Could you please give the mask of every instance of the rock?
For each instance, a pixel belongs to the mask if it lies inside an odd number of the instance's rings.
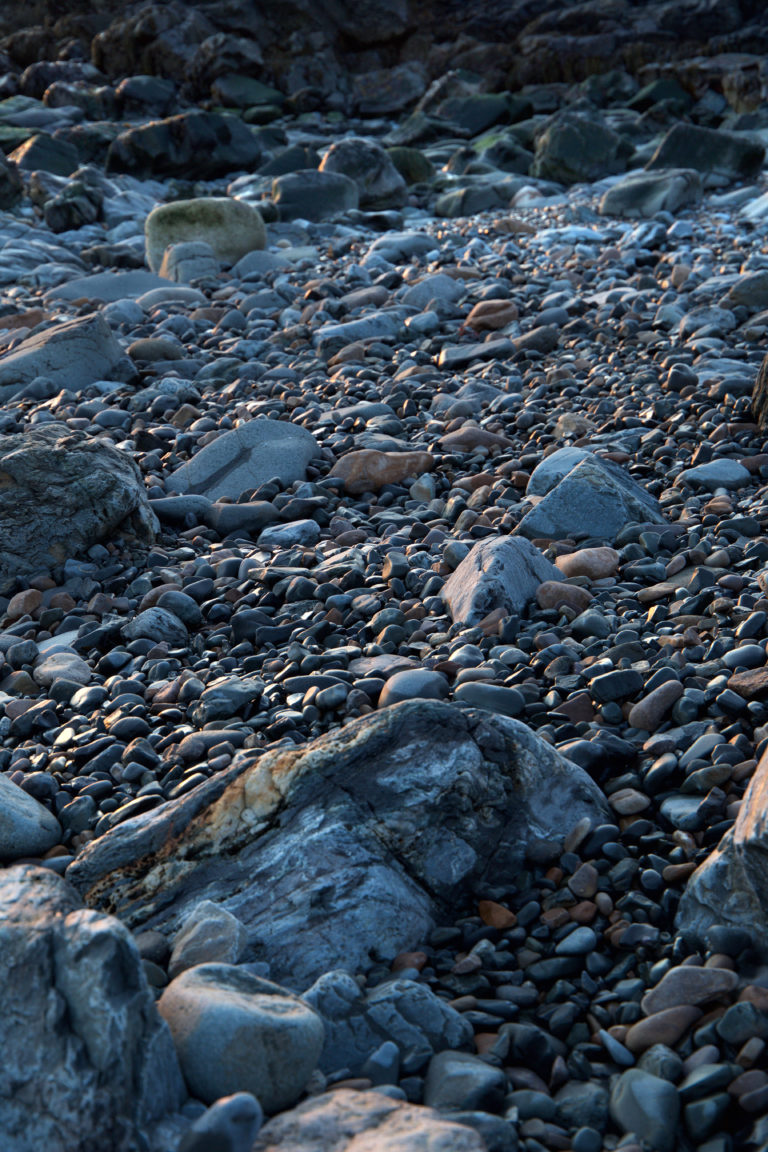
[[[731,490],[737,490],[752,482],[752,477],[749,471],[737,461],[725,458],[710,461],[682,471],[676,478],[682,482],[694,487],[705,488],[713,492],[719,488],[725,488]]]
[[[584,611],[593,600],[592,594],[586,589],[563,581],[549,580],[541,584],[537,590],[536,597],[538,605],[545,610],[552,609],[561,610],[564,606],[578,613]]]
[[[251,1152],[316,1152],[321,1148],[330,1152],[352,1152],[356,1148],[369,1148],[373,1152],[408,1148],[408,1152],[486,1152],[486,1146],[480,1135],[465,1125],[452,1122],[435,1110],[391,1099],[379,1092],[339,1089],[307,1100],[292,1110],[275,1117],[263,1127]]]
[[[442,594],[452,619],[471,626],[478,623],[494,610],[501,607],[506,614],[519,613],[533,597],[544,580],[557,580],[558,570],[527,540],[505,537],[491,537],[476,544],[446,581]]]
[[[401,483],[411,478],[415,478],[434,467],[434,456],[422,451],[408,452],[381,452],[374,449],[361,450],[348,452],[335,463],[329,475],[342,480],[344,490],[351,495],[357,495],[368,491],[377,492],[387,484]]]
[[[256,136],[238,117],[194,109],[168,118],[129,128],[119,134],[109,146],[106,165],[108,171],[128,172],[136,176],[174,176],[183,171],[187,179],[213,180],[238,170],[250,171],[259,164],[261,149]]]
[[[119,825],[87,846],[67,872],[92,903],[109,902],[130,925],[176,925],[200,899],[214,898],[246,925],[252,954],[269,962],[274,977],[291,986],[305,985],[333,966],[358,971],[374,947],[389,956],[420,943],[442,904],[453,905],[488,872],[497,884],[514,872],[532,840],[563,837],[582,817],[599,820],[608,812],[598,789],[587,776],[515,720],[438,701],[413,701],[394,705],[355,720],[300,749],[238,754],[231,768],[181,799]],[[279,812],[280,837],[268,833]],[[464,800],[453,799],[457,786]]]
[[[145,609],[121,627],[126,640],[147,639],[157,643],[164,642],[175,648],[186,646],[188,639],[187,629],[179,618],[173,613],[164,608],[156,606]]]
[[[610,1100],[610,1113],[616,1124],[625,1132],[630,1132],[659,1152],[672,1152],[677,1145],[676,1131],[679,1115],[680,1105],[676,1090],[673,1084],[640,1069],[633,1068],[621,1073],[613,1087]]]
[[[76,229],[101,219],[104,196],[100,189],[87,179],[73,179],[70,183],[47,202],[44,208],[44,218],[47,225],[53,232],[58,233]]]
[[[272,183],[272,198],[277,206],[282,221],[301,219],[316,221],[342,214],[359,207],[359,192],[357,182],[342,173],[305,169],[278,176]]]
[[[683,684],[678,679],[672,679],[661,684],[645,696],[632,707],[629,713],[628,722],[632,727],[649,732],[654,732],[684,692]]]
[[[252,1146],[263,1122],[263,1111],[259,1102],[250,1092],[239,1092],[218,1100],[193,1122],[178,1146],[177,1152],[230,1152],[251,1152]]]
[[[768,758],[764,753],[754,773],[733,827],[725,834],[717,847],[691,876],[682,897],[676,922],[678,930],[695,939],[702,939],[714,925],[747,929],[756,952],[768,958],[768,870],[766,848],[768,833]]]
[[[473,1035],[471,1025],[463,1016],[422,983],[402,978],[387,980],[364,993],[352,976],[342,970],[324,973],[301,997],[322,1017],[325,1028],[325,1042],[318,1066],[327,1074],[347,1067],[353,1075],[361,1074],[366,1061],[381,1043],[382,1036],[395,1045],[401,1057],[429,1059],[431,1054],[445,1049],[470,1048]]]
[[[449,687],[444,674],[426,669],[418,668],[397,672],[388,679],[380,694],[378,704],[382,707],[412,699],[443,699],[448,695]]]
[[[656,1044],[663,1044],[671,1048],[684,1036],[690,1027],[700,1019],[702,1013],[694,1006],[680,1004],[657,1012],[630,1026],[625,1039],[625,1045],[630,1052],[637,1054]]]
[[[160,270],[165,250],[169,245],[190,241],[203,241],[211,247],[217,260],[232,265],[251,251],[264,249],[266,245],[266,232],[261,215],[255,207],[242,201],[226,197],[200,197],[193,200],[180,200],[158,205],[147,216],[145,226],[147,261],[153,272]]]
[[[762,270],[742,275],[735,281],[721,299],[720,304],[724,309],[731,309],[735,307],[745,307],[750,314],[756,313],[768,309],[768,270]]]
[[[373,140],[352,136],[336,141],[325,154],[319,166],[319,172],[340,173],[352,179],[357,186],[359,195],[359,208],[367,209],[398,208],[406,202],[406,184],[384,148]]]
[[[25,339],[11,351],[0,357],[0,400],[4,401],[22,391],[25,386],[38,377],[47,377],[56,389],[67,388],[75,390],[100,379],[129,380],[134,374],[134,370],[104,318],[96,313],[83,318],[66,320]]]
[[[24,143],[10,153],[8,160],[22,170],[29,172],[40,170],[64,177],[70,176],[79,166],[80,160],[76,147],[65,140],[56,138],[45,133],[37,133],[28,138]]]
[[[567,577],[574,577],[585,576],[591,581],[604,579],[615,575],[619,564],[619,555],[615,549],[607,547],[583,548],[560,556],[555,559],[555,566]]]
[[[61,840],[62,832],[59,822],[43,805],[4,775],[0,774],[0,857],[4,862],[26,857],[42,855]]]
[[[73,683],[84,685],[89,683],[92,677],[92,670],[86,661],[72,651],[58,651],[49,655],[36,664],[33,672],[33,676],[36,682],[44,687],[50,687],[57,679],[65,679]]]
[[[49,569],[123,530],[134,535],[142,542],[152,541],[159,524],[151,511],[141,475],[131,458],[106,440],[92,439],[59,423],[33,425],[25,432],[0,436],[0,475],[4,476],[0,497],[0,577],[23,575]]]
[[[681,1004],[697,1006],[719,998],[735,989],[738,985],[738,975],[733,971],[723,968],[710,968],[681,965],[667,971],[659,983],[646,992],[641,1002],[642,1010],[649,1015]]]
[[[164,989],[157,1008],[170,1029],[184,1078],[192,1094],[208,1104],[234,1092],[248,1092],[254,1095],[267,1113],[275,1113],[293,1105],[301,1094],[322,1050],[324,1034],[322,1020],[308,1005],[279,986],[249,973],[245,968],[224,964],[206,963],[184,971]]]
[[[43,299],[46,304],[61,300],[73,300],[84,299],[105,302],[132,300],[153,289],[165,286],[162,279],[151,272],[139,269],[121,272],[108,271],[75,278],[48,290],[44,295]]]
[[[725,183],[735,180],[754,179],[759,175],[765,158],[765,147],[759,139],[722,129],[712,129],[688,123],[676,123],[669,129],[646,166],[647,170],[677,168],[683,168],[703,173],[718,184]]]
[[[760,431],[764,433],[768,426],[768,356],[767,354],[761,365],[756,378],[751,397],[751,407]]]
[[[172,492],[203,495],[214,501],[223,498],[236,499],[276,476],[286,485],[305,478],[307,464],[320,453],[320,447],[312,434],[302,427],[283,421],[259,419],[247,421],[212,441],[172,473],[166,483],[167,489]]]
[[[182,972],[197,965],[209,963],[237,964],[244,954],[247,944],[247,934],[243,925],[227,910],[210,900],[205,900],[192,909],[174,940],[168,967],[169,977],[173,979]]]
[[[531,539],[555,539],[587,537],[613,541],[625,525],[633,523],[665,523],[658,503],[619,467],[611,462],[589,454],[568,471],[522,519],[515,531]]]
[[[211,245],[203,241],[188,241],[170,245],[165,251],[159,271],[160,277],[178,283],[190,283],[196,280],[206,279],[215,279],[222,269]]]
[[[403,331],[402,320],[397,313],[389,311],[367,313],[358,319],[339,323],[324,324],[313,333],[313,341],[321,358],[328,360],[346,347],[360,341],[367,341],[397,337]]]
[[[695,169],[674,167],[655,172],[632,172],[609,188],[600,199],[599,212],[603,215],[649,218],[661,211],[676,213],[683,208],[694,205],[701,199],[703,187],[700,174]]]
[[[555,115],[538,138],[531,171],[532,176],[565,184],[593,181],[608,175],[625,171],[633,149],[627,140],[596,119],[567,110]]]
[[[469,1053],[446,1050],[432,1057],[427,1072],[424,1089],[424,1104],[444,1112],[467,1109],[493,1112],[499,1109],[503,1102],[507,1089],[507,1080],[503,1069],[488,1064],[475,1055]]]
[[[3,154],[0,158],[0,210],[7,211],[16,206],[22,198],[23,190],[23,183],[16,164]]]
[[[3,1039],[3,1068],[0,1080],[0,1117],[4,1146],[11,1152],[27,1152],[33,1148],[140,1147],[154,1121],[179,1108],[185,1095],[169,1031],[157,1013],[136,946],[126,928],[114,918],[82,907],[74,889],[50,870],[21,864],[0,873],[0,937],[5,973],[2,985]]]

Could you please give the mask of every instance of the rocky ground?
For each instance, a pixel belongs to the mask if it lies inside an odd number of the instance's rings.
[[[419,58],[405,5],[369,6],[282,57],[269,39],[218,37],[212,5],[91,16],[8,34],[0,89],[0,820],[3,1061],[0,1122],[8,1152],[349,1150],[725,1152],[768,1148],[768,877],[766,870],[768,707],[768,374],[763,366],[768,328],[768,108],[760,15],[747,5],[656,5],[619,4],[528,13],[525,5],[501,6],[506,40],[478,39],[478,8],[450,60],[439,35]],[[682,6],[708,51],[695,59],[671,30]],[[525,74],[509,77],[510,44]]]

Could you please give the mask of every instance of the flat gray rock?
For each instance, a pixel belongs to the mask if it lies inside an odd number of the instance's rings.
[[[302,427],[282,421],[258,419],[247,422],[217,438],[177,469],[167,481],[166,486],[171,492],[200,494],[216,501],[224,497],[237,500],[242,494],[275,477],[285,484],[306,478],[306,465],[322,451],[312,434]]]
[[[713,491],[720,487],[730,490],[737,490],[752,482],[753,478],[750,472],[736,460],[723,458],[710,461],[685,470],[679,474],[678,479],[690,485]]]
[[[625,526],[632,523],[666,523],[657,501],[620,468],[611,462],[589,454],[573,466],[522,519],[515,531],[531,539],[589,538],[612,542]]]
[[[73,279],[48,290],[43,297],[44,303],[52,303],[58,300],[74,300],[83,298],[107,303],[125,299],[135,300],[146,292],[159,287],[167,287],[167,282],[153,272],[139,270],[122,271],[107,271]]]
[[[538,588],[544,581],[561,579],[561,574],[530,541],[508,537],[491,537],[476,544],[447,580],[442,591],[442,595],[454,622],[460,622],[471,626],[478,623],[494,610],[500,608],[508,614],[520,612],[535,595]]]
[[[217,901],[246,925],[252,957],[269,963],[273,978],[290,987],[303,988],[333,967],[357,972],[369,963],[371,950],[390,957],[421,942],[437,918],[466,898],[488,877],[497,885],[517,874],[528,847],[542,839],[559,843],[579,820],[604,821],[608,808],[592,779],[516,720],[443,702],[421,700],[397,704],[352,721],[298,749],[239,753],[230,769],[176,801],[119,825],[87,846],[68,870],[68,876],[93,905],[108,904],[127,924],[174,931],[194,904],[205,898]]]
[[[56,389],[80,390],[96,380],[105,379],[129,380],[135,375],[135,369],[114,336],[106,320],[96,312],[84,318],[68,320],[50,327],[28,338],[11,351],[0,358],[0,402],[9,399],[38,376],[48,377]]]

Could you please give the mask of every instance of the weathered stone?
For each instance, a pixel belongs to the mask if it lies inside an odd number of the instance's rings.
[[[736,821],[717,847],[691,876],[681,899],[677,920],[677,928],[695,939],[703,940],[708,930],[716,925],[746,929],[757,952],[768,958],[768,791],[768,755],[763,754],[745,795]]]
[[[502,609],[508,614],[520,612],[535,595],[543,582],[550,580],[558,581],[559,572],[528,540],[505,537],[492,537],[477,543],[448,579],[441,593],[453,620],[470,626],[478,623],[496,609]]]
[[[633,149],[627,140],[596,119],[567,110],[557,114],[539,136],[531,171],[533,176],[566,184],[595,180],[608,175],[625,171]]]
[[[6,400],[19,392],[34,379],[41,376],[48,378],[57,389],[65,388],[76,391],[99,379],[128,380],[136,373],[103,317],[95,313],[81,319],[66,320],[24,340],[11,351],[0,358],[0,401]]]
[[[660,171],[632,172],[607,190],[599,202],[599,212],[604,215],[650,218],[660,211],[676,212],[699,201],[703,192],[701,176],[696,170],[689,168],[667,168]]]
[[[266,232],[261,215],[256,208],[242,201],[227,197],[200,197],[193,200],[174,201],[156,206],[148,215],[145,224],[147,260],[151,270],[157,272],[160,268],[165,250],[170,245],[190,241],[203,241],[210,245],[217,259],[226,264],[233,264],[252,250],[263,250],[266,245]]]
[[[320,1017],[305,1003],[279,986],[255,976],[236,965],[206,963],[189,969],[170,982],[158,1002],[158,1010],[170,1029],[184,1077],[193,1095],[209,1104],[234,1092],[251,1092],[269,1114],[280,1111],[294,1103],[301,1094],[323,1048],[324,1030]]]
[[[287,484],[305,477],[307,464],[320,453],[319,445],[310,432],[300,426],[283,421],[258,419],[245,422],[211,442],[173,472],[166,484],[168,491],[203,495],[213,500],[224,498],[238,499],[242,494],[275,477]]]
[[[281,220],[288,221],[300,218],[315,222],[359,207],[359,192],[357,182],[342,173],[319,171],[315,169],[305,169],[278,176],[273,182],[272,197],[279,210]]]
[[[367,715],[298,749],[239,753],[230,769],[179,800],[119,825],[86,847],[68,871],[91,904],[108,903],[128,924],[176,928],[193,903],[214,898],[246,925],[252,955],[268,960],[275,979],[300,987],[334,966],[358,971],[374,948],[392,955],[421,941],[443,904],[452,906],[487,873],[498,883],[518,868],[528,845],[542,837],[559,841],[580,818],[602,819],[607,810],[598,789],[587,776],[516,720],[437,701],[412,701]]]
[[[0,860],[7,861],[24,857],[41,855],[60,841],[62,832],[58,820],[39,802],[4,775],[0,774]]]
[[[358,187],[359,206],[364,209],[377,209],[402,206],[406,198],[406,184],[384,148],[377,142],[359,137],[345,137],[333,143],[326,153],[319,167],[319,172],[340,173],[352,179]]]
[[[329,1152],[351,1152],[356,1148],[366,1148],[374,1152],[394,1152],[407,1147],[408,1152],[485,1152],[487,1146],[480,1135],[465,1125],[452,1122],[435,1110],[391,1099],[379,1092],[340,1089],[307,1100],[292,1110],[275,1117],[263,1127],[251,1152],[316,1152],[321,1148]]]
[[[666,134],[646,166],[649,170],[674,167],[697,170],[720,183],[738,179],[755,179],[760,173],[765,156],[765,147],[760,139],[743,134],[681,122],[673,125]]]
[[[108,441],[90,438],[59,423],[32,426],[27,432],[0,436],[0,577],[26,574],[52,568],[123,529],[134,534],[142,541],[151,541],[159,525],[149,506],[141,474],[131,458]]]
[[[335,463],[329,475],[343,481],[344,490],[351,495],[358,495],[367,491],[378,492],[384,485],[392,483],[401,483],[409,477],[415,478],[434,467],[434,456],[422,451],[408,452],[381,452],[374,449],[363,449],[356,451],[348,452]]]
[[[258,165],[261,154],[258,138],[238,117],[202,111],[196,109],[161,120],[153,120],[146,124],[126,129],[110,145],[107,157],[107,169],[139,176],[174,176],[183,171],[188,178],[212,180],[237,170],[251,170]]]
[[[153,1122],[179,1108],[185,1095],[169,1030],[158,1015],[142,969],[140,957],[128,930],[114,918],[82,907],[74,889],[50,870],[23,865],[0,872],[0,942],[4,974],[0,996],[3,1023],[3,1058],[0,1073],[0,1123],[7,1152],[36,1152],[40,1149],[118,1149],[140,1146]]]

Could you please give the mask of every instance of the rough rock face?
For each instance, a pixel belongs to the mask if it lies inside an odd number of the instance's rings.
[[[50,870],[18,865],[0,874],[0,944],[4,972],[0,993],[3,1028],[3,1059],[0,1068],[0,1127],[4,1152],[98,1152],[107,1147],[122,1152],[137,1147],[140,1130],[181,1105],[184,1093],[170,1033],[158,1014],[134,943],[127,929],[115,919],[82,907],[74,889]]]
[[[515,720],[436,701],[412,701],[362,717],[298,750],[239,754],[229,771],[161,810],[124,823],[89,846],[69,869],[69,876],[91,904],[115,910],[127,923],[174,929],[192,904],[202,899],[216,899],[246,926],[253,954],[270,962],[272,978],[291,986],[304,986],[330,968],[357,970],[368,963],[371,948],[391,955],[420,941],[443,903],[455,908],[486,874],[499,883],[519,867],[527,848],[541,839],[559,841],[580,818],[600,819],[605,811],[603,798],[589,777]]]
[[[29,431],[0,437],[0,577],[27,574],[55,566],[123,528],[145,541],[152,541],[159,523],[151,510],[139,471],[131,458],[104,439],[93,439],[62,424],[53,423],[31,427]]]
[[[754,774],[734,826],[723,838],[718,846],[691,877],[681,900],[677,920],[678,929],[701,941],[706,940],[708,931],[717,924],[746,929],[750,933],[755,950],[768,959],[768,756],[764,754]]]
[[[494,537],[476,544],[449,578],[443,589],[443,597],[455,622],[460,621],[469,625],[477,624],[495,609],[502,609],[507,613],[520,612],[535,595],[543,581],[558,579],[558,570],[528,541],[511,539],[506,537]]]

